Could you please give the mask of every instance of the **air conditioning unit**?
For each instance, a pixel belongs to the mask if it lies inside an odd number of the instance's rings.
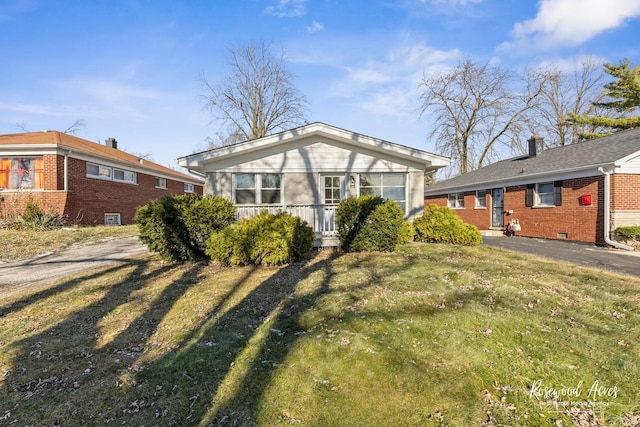
[[[104,216],[104,222],[105,226],[120,226],[121,224],[121,217],[120,213],[105,213]]]

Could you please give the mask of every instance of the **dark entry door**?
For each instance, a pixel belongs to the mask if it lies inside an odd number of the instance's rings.
[[[496,189],[492,189],[492,227],[504,227],[504,191],[501,187]]]

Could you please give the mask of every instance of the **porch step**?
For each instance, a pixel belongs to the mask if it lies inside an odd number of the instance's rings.
[[[484,236],[504,236],[504,230],[498,229],[491,229],[489,230],[480,230],[481,235]]]

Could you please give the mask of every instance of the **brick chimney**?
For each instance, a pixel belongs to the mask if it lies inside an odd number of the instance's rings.
[[[544,147],[544,138],[537,135],[533,135],[528,141],[529,153],[529,157],[536,157],[539,153],[543,151]]]
[[[110,137],[105,140],[105,145],[111,148],[117,149],[117,142],[115,138]]]

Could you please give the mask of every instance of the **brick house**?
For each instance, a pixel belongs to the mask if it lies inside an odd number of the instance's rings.
[[[451,207],[465,222],[475,225],[481,230],[513,231],[521,236],[569,240],[621,246],[611,238],[617,226],[640,225],[640,129],[631,129],[596,139],[545,150],[542,138],[534,136],[529,141],[529,155],[500,161],[485,167],[426,187],[424,203]]]
[[[65,215],[69,223],[83,225],[112,224],[132,224],[136,208],[156,198],[174,194],[203,193],[203,180],[168,168],[117,149],[117,141],[111,137],[103,145],[55,131],[0,135],[0,216],[21,213],[27,202],[36,202],[43,211]]]

